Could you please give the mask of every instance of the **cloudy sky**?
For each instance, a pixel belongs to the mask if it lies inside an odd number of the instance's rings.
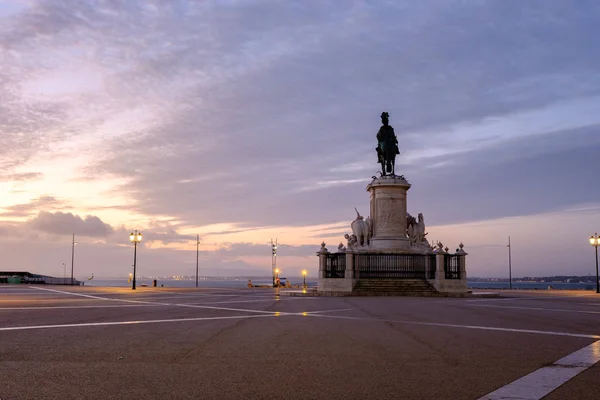
[[[80,279],[94,272],[96,276],[127,276],[131,269],[133,251],[127,235],[136,228],[145,234],[138,260],[141,275],[194,275],[197,233],[200,237],[201,275],[270,274],[270,238],[280,239],[279,264],[285,275],[298,275],[303,268],[316,275],[316,253],[322,240],[335,249],[355,216],[353,208],[368,213],[367,184],[378,169],[374,150],[381,111],[388,111],[401,145],[397,168],[412,184],[408,199],[409,213],[423,212],[430,238],[454,248],[462,241],[469,254],[469,276],[507,276],[507,236],[512,236],[514,276],[594,273],[594,254],[587,238],[600,228],[600,56],[597,44],[600,4],[597,0],[464,1],[454,0],[339,1],[215,0],[0,0],[0,267],[63,276],[63,262],[70,266],[72,233],[76,234],[75,275]]]

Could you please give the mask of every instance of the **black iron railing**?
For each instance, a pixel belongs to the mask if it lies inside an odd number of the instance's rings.
[[[346,253],[332,253],[327,255],[325,266],[325,278],[345,278],[346,260]]]
[[[427,255],[417,254],[354,254],[354,261],[355,277],[363,279],[381,278],[392,279],[426,279],[426,259]]]
[[[427,279],[434,279],[436,278],[437,260],[436,254],[429,254],[431,255],[427,255],[428,261],[428,274]]]
[[[444,263],[445,279],[461,279],[461,262],[462,258],[458,255],[446,254],[444,256]]]

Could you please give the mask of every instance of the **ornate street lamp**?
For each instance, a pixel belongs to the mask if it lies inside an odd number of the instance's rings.
[[[596,232],[595,235],[590,237],[590,244],[595,247],[596,263],[596,293],[600,293],[600,285],[598,273],[598,248],[600,245],[600,238]]]
[[[306,287],[306,279],[307,271],[305,270],[302,271],[303,279],[303,286]]]
[[[135,244],[134,245],[134,256],[133,273],[132,290],[136,290],[136,261],[137,247],[137,243],[141,242],[142,238],[142,233],[135,230],[135,233],[132,232],[130,235],[130,241]]]
[[[273,287],[276,287],[276,275],[277,253],[276,255],[278,246],[277,243],[277,238],[275,242],[271,239],[272,255],[272,267],[273,283]]]

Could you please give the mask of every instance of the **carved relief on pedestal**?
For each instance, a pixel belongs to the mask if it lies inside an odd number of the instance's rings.
[[[378,225],[377,227],[379,232],[381,230],[394,232],[398,230],[403,231],[405,216],[400,208],[400,202],[392,198],[381,198],[376,200],[376,212]]]

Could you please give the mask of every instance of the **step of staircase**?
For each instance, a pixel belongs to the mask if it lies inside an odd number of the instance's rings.
[[[352,293],[355,295],[395,295],[418,296],[436,295],[438,292],[431,284],[424,280],[406,279],[359,279]]]

